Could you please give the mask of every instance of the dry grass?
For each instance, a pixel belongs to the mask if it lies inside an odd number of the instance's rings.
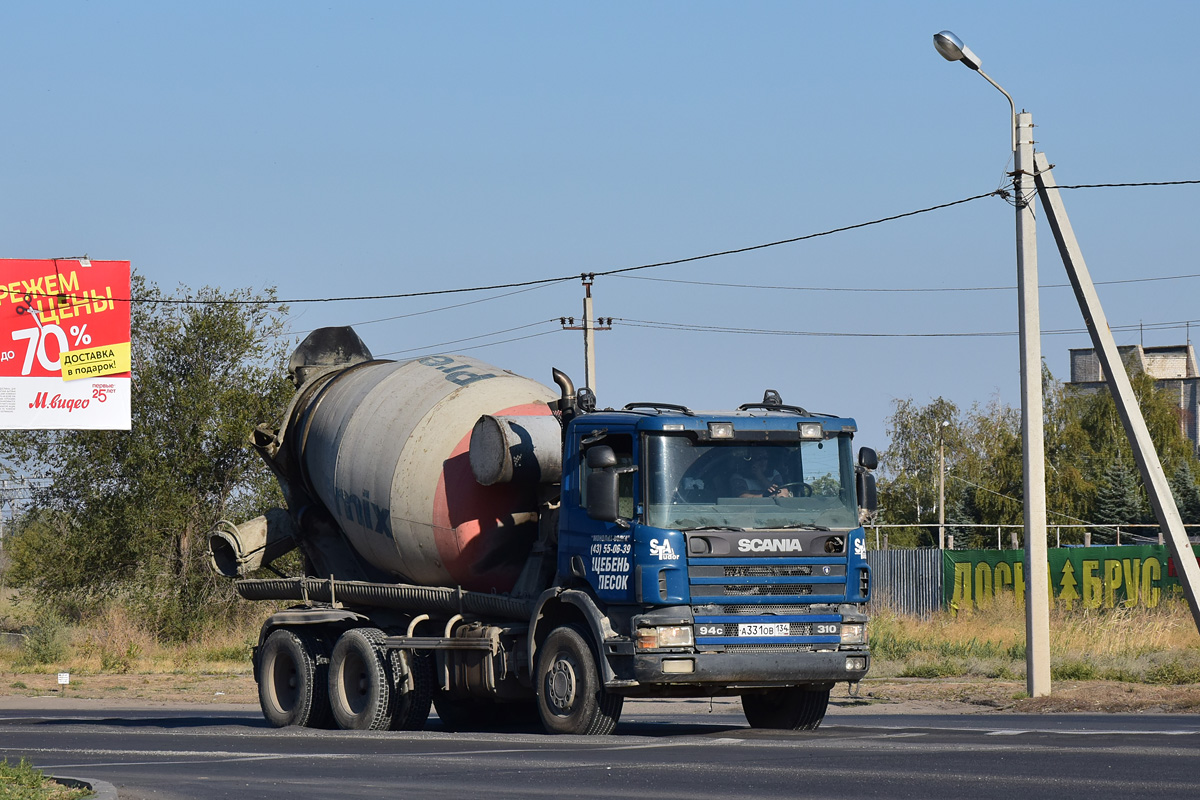
[[[1158,684],[1200,684],[1200,638],[1186,603],[1179,598],[1167,598],[1155,609],[1070,610],[1057,608],[1051,612],[1050,629],[1052,676],[1057,680],[1110,680]],[[875,657],[873,675],[880,677],[940,678],[970,676],[1004,679],[1022,679],[1025,673],[1025,608],[1010,595],[1001,595],[987,609],[938,614],[926,619],[907,617],[885,610],[874,615],[871,625],[871,645]]]
[[[163,643],[144,627],[120,604],[112,604],[96,615],[69,624],[51,615],[34,611],[8,595],[0,598],[0,623],[5,631],[14,632],[0,647],[0,672],[18,675],[70,672],[74,675],[128,675],[249,673],[251,652],[263,620],[276,609],[273,604],[258,604],[244,620],[223,626],[214,625],[186,643]]]

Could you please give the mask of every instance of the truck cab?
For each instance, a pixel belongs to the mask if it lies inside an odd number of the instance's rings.
[[[869,667],[865,608],[871,584],[859,508],[873,509],[875,453],[867,448],[853,454],[854,421],[785,406],[769,391],[764,403],[743,405],[735,412],[694,412],[681,406],[649,403],[578,415],[565,430],[556,583],[586,591],[604,618],[592,632],[602,643],[606,690],[624,696],[684,696],[741,695],[750,722],[765,727],[817,727],[835,681],[861,681]]]

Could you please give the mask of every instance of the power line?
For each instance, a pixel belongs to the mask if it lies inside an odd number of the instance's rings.
[[[394,355],[419,351],[426,351],[454,344],[490,337],[549,323],[559,321],[555,319],[541,320],[535,322],[478,335],[423,346],[391,351],[380,355]]]
[[[113,301],[178,305],[254,305],[261,304],[280,305],[413,298],[449,294],[525,287],[576,280],[582,276],[575,275],[493,285],[404,293],[316,298],[274,299],[270,300],[255,299],[251,300],[229,299],[215,300],[124,298],[108,298]],[[971,202],[988,197],[1003,195],[1003,190],[996,191],[855,224],[781,240],[667,261],[589,273],[594,276],[605,276],[697,261],[769,248],[826,236],[931,212]],[[59,297],[55,295],[37,292],[28,292],[33,297]]]
[[[1180,180],[1178,181],[1138,182],[1087,184],[1065,185],[1056,186],[1059,189],[1080,189],[1103,188],[1149,187],[1156,186],[1195,185],[1200,184],[1200,180]]]
[[[561,332],[561,328],[508,339],[462,348],[456,348],[456,352],[464,352],[476,349],[480,349],[497,345],[530,339]],[[435,350],[429,349],[425,354],[435,354]],[[410,358],[417,358],[421,355],[415,355]],[[389,355],[392,353],[386,353],[382,355]],[[395,351],[398,352],[408,352],[406,351]]]
[[[1017,286],[947,287],[896,287],[892,288],[870,287],[823,287],[732,283],[688,280],[629,275],[618,275],[622,279],[731,288],[794,291],[857,293],[940,293],[1013,291]],[[1111,280],[1107,281],[1094,281],[1095,285],[1109,285],[1156,282],[1200,278],[1200,273],[1180,275]],[[1070,288],[1071,284],[1067,283],[1039,284],[1039,289]]]
[[[544,288],[547,284],[542,284],[488,297],[426,310],[364,321],[345,323],[352,326],[362,326],[381,322],[390,321],[425,315],[504,298]],[[294,331],[287,331],[280,334],[286,336],[310,333],[312,329]]]
[[[277,305],[400,299],[536,286],[575,280],[580,275],[572,275],[508,283],[404,293],[310,298],[272,299],[230,299],[212,300],[161,298],[107,298],[114,302],[148,303],[174,305]],[[949,202],[827,230],[775,241],[676,259],[588,273],[594,276],[610,276],[738,254],[804,241],[867,227],[948,208],[995,196],[1005,198],[1010,194],[1006,188],[1000,188],[993,191]],[[1063,189],[1118,188],[1200,184],[1200,180],[1063,185],[1056,188]],[[31,297],[61,297],[61,295],[30,291],[26,293]]]
[[[1004,195],[1003,189],[899,214],[792,238],[761,244],[678,259],[604,271],[593,272],[597,276],[610,276],[635,271],[686,263],[729,255],[738,254],[821,237],[866,227],[947,208],[975,201],[983,198]]]
[[[792,336],[826,338],[984,338],[1017,336],[1018,331],[978,331],[906,333],[814,331],[805,331],[738,327],[734,326],[701,325],[693,323],[678,323],[666,321],[613,318],[614,322],[633,327],[689,332],[716,333],[769,336]],[[1135,331],[1141,328],[1155,330],[1175,329],[1200,322],[1200,320],[1181,320],[1183,321],[1111,326],[1112,331]],[[1043,330],[1041,335],[1075,335],[1088,333],[1085,328]]]

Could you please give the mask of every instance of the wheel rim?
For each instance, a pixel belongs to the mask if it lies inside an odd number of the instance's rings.
[[[297,667],[294,660],[281,653],[276,655],[271,668],[272,678],[271,684],[273,698],[277,707],[284,712],[289,712],[296,706],[298,699],[298,685]]]
[[[566,714],[573,708],[576,699],[577,681],[575,664],[566,654],[560,653],[556,657],[546,676],[546,694],[554,711],[560,714]]]
[[[348,654],[343,664],[340,684],[342,696],[348,709],[356,716],[362,713],[367,704],[367,694],[368,684],[365,660],[357,653],[353,652]]]

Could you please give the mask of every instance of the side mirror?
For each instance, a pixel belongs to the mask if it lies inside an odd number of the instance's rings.
[[[618,483],[618,474],[613,468],[595,468],[587,475],[587,510],[588,516],[599,521],[616,522],[619,516]],[[591,451],[589,451],[589,466],[591,466]]]
[[[617,466],[618,462],[612,447],[605,445],[594,446],[587,450],[586,455],[586,463],[590,470],[601,470]]]
[[[858,459],[859,465],[868,470],[873,470],[877,468],[878,464],[878,459],[876,451],[868,447],[863,447],[859,449]]]
[[[859,472],[856,476],[856,485],[858,505],[861,509],[872,513],[876,511],[878,506],[876,481],[875,476],[867,472]]]

